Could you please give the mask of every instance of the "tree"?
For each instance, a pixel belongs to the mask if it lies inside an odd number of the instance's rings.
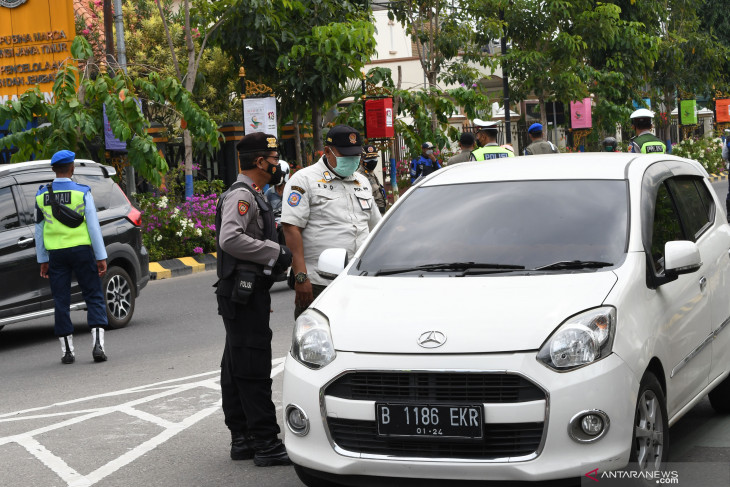
[[[651,66],[656,56],[656,43],[652,36],[643,32],[639,24],[621,19],[619,8],[610,2],[596,2],[592,0],[577,0],[569,2],[562,0],[487,0],[480,6],[488,12],[503,12],[502,35],[506,36],[511,46],[508,52],[495,59],[508,74],[513,99],[523,100],[534,93],[540,104],[543,125],[547,124],[545,103],[551,101],[569,102],[587,97],[589,93],[606,88],[606,93],[612,93],[614,97],[605,97],[602,101],[610,105],[621,95],[632,89],[636,74]],[[600,62],[590,63],[595,58]]]
[[[429,90],[433,92],[433,100],[439,99],[439,80],[449,83],[460,82],[469,84],[483,75],[473,66],[469,65],[469,60],[487,64],[487,57],[477,42],[476,31],[478,26],[483,33],[494,33],[499,24],[494,13],[490,14],[484,9],[477,8],[482,4],[481,0],[456,5],[453,1],[442,0],[406,1],[390,3],[388,15],[391,20],[398,20],[415,40],[414,44]],[[431,119],[431,131],[437,132],[439,123],[436,111],[425,115]],[[471,9],[480,12],[479,22],[469,21]]]
[[[129,162],[144,178],[157,185],[168,168],[151,137],[146,132],[149,123],[143,115],[135,99],[145,98],[176,111],[187,121],[192,137],[215,148],[219,145],[215,123],[192,100],[190,94],[173,78],[164,78],[154,73],[134,80],[120,72],[113,78],[102,72],[92,78],[88,76],[94,66],[87,62],[81,72],[71,63],[67,63],[59,70],[53,87],[54,101],[46,104],[38,87],[26,92],[16,101],[0,106],[0,125],[9,120],[10,135],[0,138],[0,144],[6,148],[15,147],[19,150],[12,156],[12,162],[49,157],[60,148],[73,150],[83,157],[91,156],[89,142],[104,136],[102,111],[105,104],[112,131],[117,138],[127,143]],[[77,36],[72,43],[71,54],[79,60],[90,60],[92,56],[91,45],[81,36]],[[30,130],[25,129],[34,120],[45,122]]]
[[[215,40],[233,57],[245,65],[247,76],[270,86],[297,121],[307,113],[311,113],[315,149],[322,150],[322,107],[328,103],[335,102],[347,80],[359,77],[361,69],[373,53],[375,48],[374,31],[368,11],[362,10],[361,3],[345,0],[286,0],[278,2],[267,0],[223,0],[215,3],[216,12],[230,11]]]

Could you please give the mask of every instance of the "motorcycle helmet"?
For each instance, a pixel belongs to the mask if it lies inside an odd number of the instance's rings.
[[[281,181],[277,186],[285,185],[289,180],[290,172],[290,168],[287,162],[283,160],[279,159],[279,165],[283,173],[283,176]]]
[[[602,142],[603,150],[606,152],[616,152],[617,150],[618,145],[617,140],[613,137],[606,137]]]

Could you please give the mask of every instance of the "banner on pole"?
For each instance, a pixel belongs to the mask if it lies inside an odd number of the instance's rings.
[[[571,129],[587,129],[592,128],[591,98],[584,98],[582,101],[570,102],[571,124]]]
[[[257,132],[262,132],[274,135],[278,137],[277,128],[276,98],[271,97],[265,98],[248,98],[244,99],[244,127],[245,135]]]
[[[716,122],[720,123],[725,122],[730,122],[730,99],[717,99],[716,102]]]
[[[680,111],[680,123],[683,125],[693,125],[698,123],[697,108],[697,104],[696,100],[681,100],[679,109]]]

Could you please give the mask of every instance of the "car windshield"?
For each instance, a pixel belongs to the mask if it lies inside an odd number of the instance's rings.
[[[549,273],[568,272],[594,272],[620,264],[625,256],[628,222],[627,183],[622,180],[543,180],[491,182],[423,187],[417,188],[388,217],[349,272],[359,275],[504,275],[529,272]]]

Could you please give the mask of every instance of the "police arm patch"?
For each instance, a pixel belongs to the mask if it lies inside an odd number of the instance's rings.
[[[238,203],[238,210],[240,215],[245,215],[248,211],[250,207],[250,203],[247,203],[249,202],[243,200],[239,200]]]
[[[287,202],[290,205],[288,206],[297,207],[301,200],[301,196],[299,193],[293,192],[289,195]]]
[[[302,194],[302,195],[306,193],[306,191],[302,188],[298,186],[292,186],[291,189],[292,191],[296,191]]]

